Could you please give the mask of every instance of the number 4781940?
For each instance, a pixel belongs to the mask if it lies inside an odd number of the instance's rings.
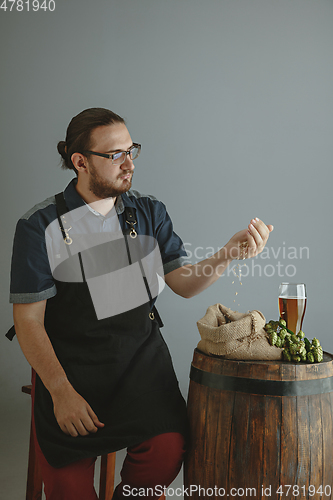
[[[3,0],[0,6],[0,9],[11,12],[15,10],[19,12],[24,11],[29,11],[31,10],[35,12],[41,10],[53,12],[55,9],[55,0],[44,0],[40,2],[37,0],[31,0],[33,1],[27,0]]]

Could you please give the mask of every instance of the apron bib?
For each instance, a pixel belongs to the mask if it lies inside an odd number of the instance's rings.
[[[37,440],[48,462],[54,467],[61,467],[81,459],[108,453],[139,443],[156,435],[167,432],[178,432],[187,435],[186,403],[180,392],[169,351],[159,329],[158,315],[156,309],[151,310],[151,301],[123,313],[98,320],[86,281],[70,283],[55,280],[57,295],[47,301],[45,316],[45,327],[56,354],[72,386],[88,403],[105,427],[92,434],[74,437],[66,435],[60,428],[54,416],[52,398],[37,374],[35,384],[34,412]],[[57,197],[58,220],[67,210]],[[132,237],[134,228],[131,222]]]

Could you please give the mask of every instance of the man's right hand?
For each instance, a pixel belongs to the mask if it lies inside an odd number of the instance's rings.
[[[99,421],[99,419],[85,399],[77,393],[73,387],[67,382],[57,389],[55,393],[51,394],[53,401],[55,417],[60,427],[65,434],[75,437],[79,435],[83,436],[97,432],[98,428],[103,428],[105,424]]]
[[[15,328],[18,340],[24,354],[29,362],[41,379],[44,385],[50,393],[53,401],[55,416],[59,425],[63,432],[74,437],[80,435],[84,436],[105,426],[100,421],[87,402],[77,393],[69,382],[65,372],[56,356],[49,338],[45,330],[44,323],[46,300],[37,302],[25,304],[14,304],[13,311]]]

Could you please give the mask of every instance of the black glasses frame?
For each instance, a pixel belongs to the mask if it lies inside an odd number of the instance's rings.
[[[136,159],[139,155],[141,151],[141,144],[136,143],[132,143],[134,144],[126,151],[119,151],[112,153],[101,153],[93,151],[86,150],[81,153],[84,154],[90,154],[102,157],[109,159],[111,159],[112,163],[115,164],[114,161],[114,155],[118,155],[122,153],[126,154],[125,155],[124,159],[121,163],[117,163],[117,165],[120,165],[124,163],[126,159],[127,155],[130,155],[133,149],[136,148],[138,149],[138,152],[134,159]]]

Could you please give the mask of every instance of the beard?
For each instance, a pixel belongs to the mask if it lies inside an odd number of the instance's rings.
[[[111,182],[101,178],[98,174],[94,166],[91,165],[91,173],[89,185],[89,190],[96,196],[101,199],[112,198],[116,197],[126,192],[131,188],[132,185],[133,171],[130,179],[126,179],[121,181],[122,187],[116,187],[118,180]],[[127,171],[124,171],[121,176],[126,175]]]

